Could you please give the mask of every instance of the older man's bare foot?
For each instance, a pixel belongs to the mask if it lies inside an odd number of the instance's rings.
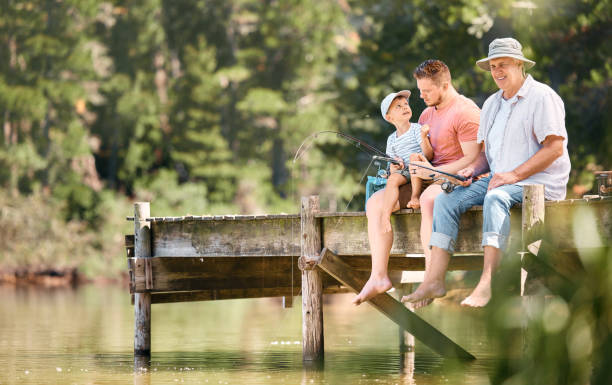
[[[420,202],[418,197],[412,197],[408,203],[407,202],[407,207],[413,209],[420,209]]]
[[[388,277],[376,278],[371,276],[364,286],[361,291],[353,300],[353,304],[358,305],[369,300],[377,295],[385,292],[392,288],[392,283]]]
[[[491,297],[491,289],[490,282],[480,282],[471,294],[461,302],[461,306],[478,307],[483,307],[490,301]]]
[[[420,284],[418,288],[414,292],[409,295],[402,297],[401,302],[410,302],[415,303],[426,300],[431,299],[442,297],[446,294],[446,290],[443,281],[433,281],[431,282],[424,282]]]

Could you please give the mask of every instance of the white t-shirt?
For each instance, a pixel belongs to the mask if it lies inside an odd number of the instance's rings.
[[[497,172],[497,167],[502,165],[498,164],[502,156],[502,145],[507,124],[511,114],[512,106],[518,99],[517,94],[508,100],[506,100],[502,97],[493,125],[489,131],[485,140],[488,144],[488,153],[491,160],[489,164],[491,172]]]

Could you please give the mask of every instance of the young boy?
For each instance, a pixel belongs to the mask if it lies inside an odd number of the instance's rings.
[[[388,137],[386,150],[387,154],[401,162],[400,166],[390,164],[390,173],[384,190],[383,207],[381,214],[382,233],[392,232],[390,219],[393,209],[400,196],[400,187],[408,182],[407,178],[399,172],[411,160],[419,160],[415,155],[420,152],[430,161],[433,157],[433,149],[428,138],[429,126],[410,122],[412,111],[409,105],[409,97],[411,93],[408,89],[395,93],[391,93],[385,97],[381,103],[381,113],[384,119],[395,126],[396,131]],[[419,200],[422,188],[422,180],[414,174],[410,176],[411,187],[411,197],[406,206],[415,209],[420,207]]]

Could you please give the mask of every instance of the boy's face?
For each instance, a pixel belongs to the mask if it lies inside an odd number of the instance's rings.
[[[408,99],[404,96],[397,96],[392,102],[387,112],[387,120],[396,125],[398,125],[405,121],[409,121],[412,115],[412,111],[409,105]]]

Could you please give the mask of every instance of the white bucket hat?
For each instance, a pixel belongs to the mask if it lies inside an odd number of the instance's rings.
[[[407,98],[409,98],[411,94],[411,91],[407,90],[403,90],[398,92],[388,94],[382,101],[380,107],[382,116],[385,121],[388,121],[386,117],[386,115],[390,106],[394,99],[398,96],[404,96]]]
[[[504,57],[511,57],[523,61],[525,70],[534,66],[535,62],[524,57],[522,50],[522,46],[515,38],[499,38],[492,41],[489,46],[488,57],[479,60],[475,63],[482,69],[488,71],[490,70],[489,64],[489,60]]]

